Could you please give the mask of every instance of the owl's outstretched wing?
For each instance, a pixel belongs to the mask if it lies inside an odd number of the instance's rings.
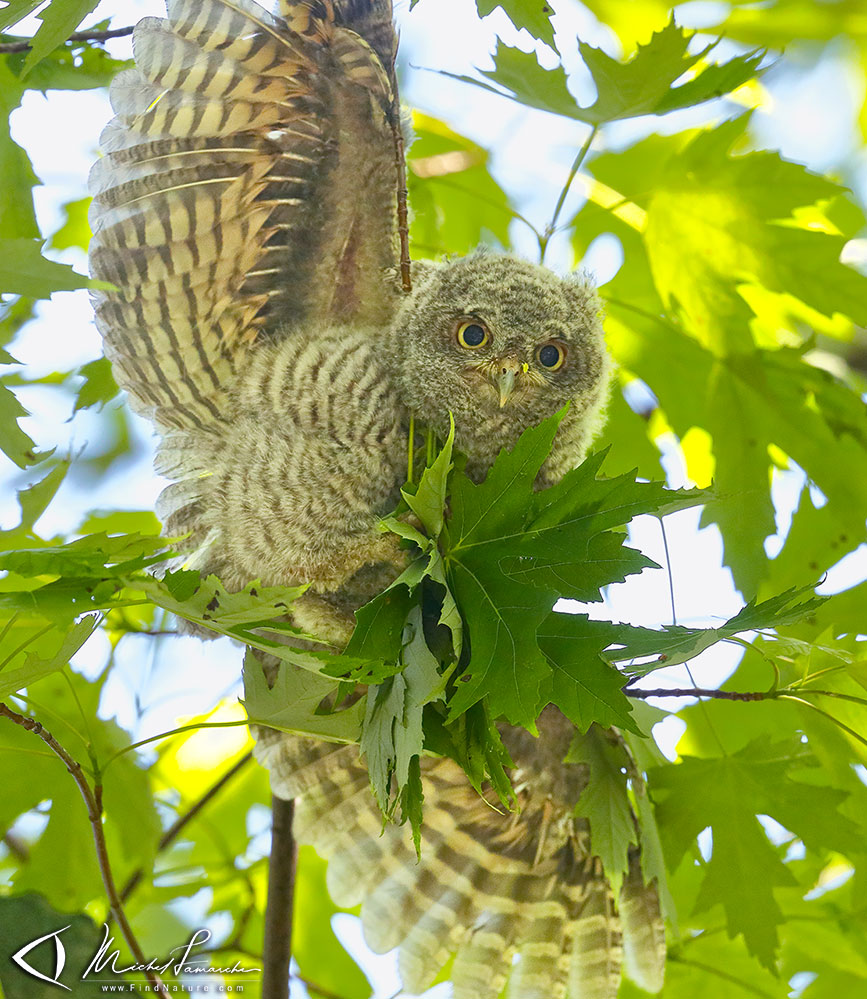
[[[104,156],[92,169],[91,268],[94,277],[114,283],[118,290],[96,293],[95,315],[117,378],[135,406],[164,430],[204,427],[225,416],[225,394],[251,345],[295,322],[337,319],[379,324],[390,317],[398,289],[392,275],[397,268],[396,161],[391,123],[393,66],[396,43],[389,0],[282,0],[278,17],[249,0],[167,0],[167,19],[145,18],[134,28],[135,67],[117,76],[109,92],[116,115],[101,137]]]
[[[361,903],[362,924],[369,947],[382,953],[399,946],[399,968],[404,988],[412,993],[425,991],[452,956],[453,999],[496,999],[505,987],[505,999],[615,999],[623,969],[637,985],[656,993],[662,986],[665,957],[664,933],[655,886],[645,884],[637,851],[632,854],[617,907],[600,863],[592,854],[586,820],[571,818],[571,806],[538,786],[551,774],[552,762],[527,747],[512,753],[519,770],[515,774],[528,790],[521,812],[509,817],[474,792],[461,768],[450,759],[425,757],[421,762],[425,796],[420,862],[416,856],[408,826],[385,825],[370,792],[368,772],[355,747],[318,743],[260,729],[255,755],[269,770],[275,795],[297,798],[294,831],[300,842],[311,843],[328,861],[328,890],[337,903],[350,907]]]

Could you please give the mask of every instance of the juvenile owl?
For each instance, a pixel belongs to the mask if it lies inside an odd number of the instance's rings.
[[[538,485],[552,484],[582,458],[601,417],[609,371],[595,291],[585,277],[564,278],[517,258],[487,252],[413,267],[410,291],[399,249],[400,159],[396,157],[395,38],[390,0],[283,0],[275,16],[248,0],[168,0],[168,18],[139,21],[133,39],[136,68],[119,74],[110,91],[116,115],[101,137],[104,156],[92,170],[92,273],[118,287],[95,297],[96,318],[119,383],[161,436],[156,467],[174,481],[159,500],[167,534],[188,535],[189,565],[218,574],[226,585],[311,583],[293,613],[297,624],[338,645],[347,641],[355,609],[395,577],[402,555],[376,525],[395,506],[405,474],[409,421],[445,436],[452,413],[469,474],[481,480],[501,447],[571,402]],[[295,832],[331,858],[330,889],[344,903],[363,901],[362,916],[370,944],[381,951],[400,945],[403,982],[413,992],[425,988],[455,951],[455,997],[496,997],[508,980],[508,996],[610,999],[617,991],[622,960],[631,976],[648,990],[660,988],[664,948],[655,889],[644,884],[636,855],[617,910],[585,825],[571,813],[588,775],[563,761],[573,729],[550,707],[540,721],[540,739],[503,726],[523,809],[516,817],[496,813],[468,786],[460,768],[448,759],[424,758],[425,822],[421,865],[397,825],[380,840],[380,819],[355,747],[334,747],[265,730],[257,754],[271,771],[275,794],[301,797]]]

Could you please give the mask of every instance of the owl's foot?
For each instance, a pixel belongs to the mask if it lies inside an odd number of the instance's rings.
[[[409,553],[400,548],[400,537],[390,533],[375,536],[363,549],[356,552],[355,570],[339,578],[333,577],[324,581],[320,578],[293,606],[292,617],[295,624],[310,634],[342,649],[347,644],[355,624],[354,612],[389,586],[406,567],[409,560]]]
[[[334,602],[325,596],[308,591],[293,603],[291,610],[292,623],[306,633],[331,645],[341,652],[349,640],[355,625],[354,615],[351,609]]]

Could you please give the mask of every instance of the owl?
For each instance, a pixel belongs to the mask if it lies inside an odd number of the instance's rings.
[[[405,245],[403,142],[394,68],[396,41],[390,0],[283,0],[273,15],[249,0],[168,0],[167,19],[144,18],[132,36],[136,67],[119,74],[110,91],[116,116],[101,136],[103,155],[92,170],[92,274],[115,287],[95,295],[95,316],[119,384],[160,435],[156,468],[172,480],[158,505],[168,536],[185,536],[187,565],[217,574],[228,587],[310,584],[292,611],[295,625],[340,647],[349,639],[355,610],[396,576],[405,556],[377,524],[396,505],[405,476],[410,425],[445,437],[452,418],[468,474],[482,480],[498,452],[513,445],[522,431],[570,404],[537,486],[552,484],[580,460],[600,423],[610,374],[596,293],[586,276],[563,277],[512,256],[487,252],[410,266]],[[521,810],[506,815],[469,787],[461,769],[449,758],[424,757],[425,810],[420,864],[404,827],[382,824],[357,747],[319,743],[265,729],[258,733],[257,756],[270,771],[275,795],[298,799],[295,836],[329,858],[329,890],[340,904],[360,904],[366,939],[379,952],[397,948],[405,988],[424,990],[452,955],[455,999],[492,997],[614,999],[623,966],[636,983],[653,992],[661,987],[664,941],[655,886],[644,882],[637,852],[616,902],[593,847],[587,822],[574,816],[574,805],[588,781],[587,768],[563,762],[575,731],[565,717],[550,706],[539,720],[540,736],[502,724]]]

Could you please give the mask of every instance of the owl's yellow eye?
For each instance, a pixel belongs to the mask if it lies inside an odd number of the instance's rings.
[[[456,337],[459,345],[467,349],[477,349],[486,345],[490,339],[490,334],[487,328],[477,321],[470,320],[461,322],[457,328]]]
[[[556,341],[551,341],[542,345],[537,351],[536,356],[540,365],[550,371],[554,371],[562,367],[566,359],[566,350],[564,345]]]

